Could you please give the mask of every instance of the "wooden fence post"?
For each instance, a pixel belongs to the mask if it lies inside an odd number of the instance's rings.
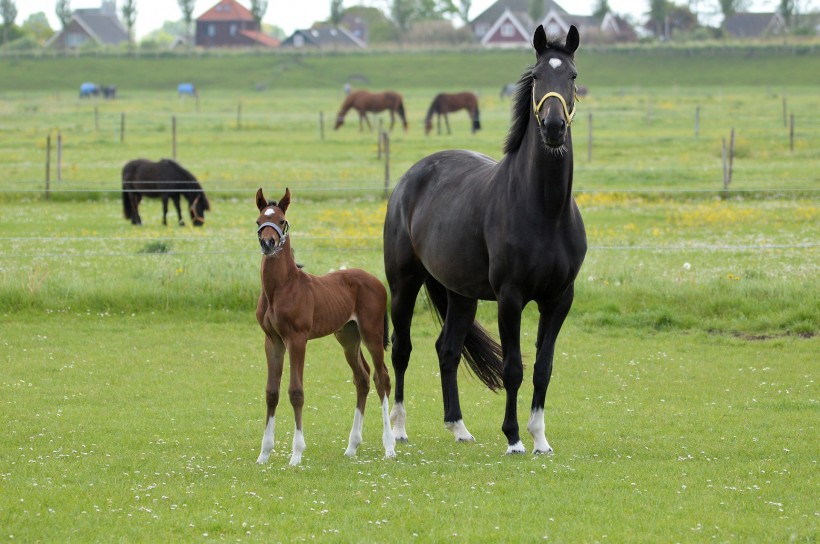
[[[787,99],[785,95],[784,95],[782,103],[782,111],[784,129],[787,125]]]
[[[381,117],[379,117],[377,136],[377,160],[381,160],[382,156],[383,132],[383,121]]]
[[[794,115],[792,112],[790,116],[789,141],[790,139],[790,151],[793,152],[794,150]]]
[[[95,104],[94,114],[95,130],[99,132],[99,112],[98,105]]]
[[[241,131],[241,122],[242,106],[241,101],[240,101],[237,106],[237,129]]]
[[[733,164],[735,145],[735,130],[733,126],[730,135],[730,141],[728,159],[728,183],[731,183],[733,172]]]
[[[593,116],[591,112],[588,115],[588,122],[589,126],[588,131],[588,161],[591,162],[592,158],[593,134]]]
[[[324,141],[325,138],[324,121],[323,111],[319,111],[319,123],[320,141]]]
[[[694,135],[696,139],[699,137],[699,130],[700,110],[700,106],[696,106],[695,116],[695,120]]]
[[[175,161],[177,157],[177,126],[176,117],[175,114],[172,118],[172,157]]]
[[[729,181],[728,176],[727,148],[726,143],[726,139],[724,136],[722,139],[722,153],[723,175],[723,185],[724,191],[728,190]]]
[[[45,198],[48,200],[50,197],[50,170],[51,148],[51,136],[50,133],[47,137],[46,148],[46,161],[45,184]]]
[[[61,133],[58,129],[57,136],[57,153],[56,157],[57,159],[56,172],[56,176],[57,182],[61,182],[61,169],[62,147],[62,140]]]
[[[125,132],[125,114],[123,111],[121,114],[120,136],[120,142],[124,144]]]

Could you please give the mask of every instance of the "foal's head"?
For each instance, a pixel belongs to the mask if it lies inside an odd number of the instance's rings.
[[[285,214],[290,202],[290,192],[288,188],[279,202],[265,200],[261,187],[256,193],[256,203],[260,214],[257,220],[257,231],[262,253],[267,257],[274,257],[283,249],[288,236],[289,226]]]
[[[537,60],[532,69],[532,101],[533,109],[544,143],[551,148],[556,149],[564,145],[569,127],[575,114],[575,83],[577,72],[574,61],[574,54],[579,45],[579,33],[575,26],[571,26],[564,44],[548,41],[543,26],[539,26],[534,33],[533,42]]]

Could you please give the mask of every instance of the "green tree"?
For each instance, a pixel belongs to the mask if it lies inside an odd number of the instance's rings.
[[[792,19],[796,12],[797,5],[796,7],[797,0],[780,0],[778,10],[785,22],[788,28],[792,26]]]
[[[32,37],[39,45],[43,44],[53,35],[54,31],[50,26],[47,16],[44,12],[38,12],[32,14],[25,20],[21,26],[24,33]]]
[[[593,12],[593,16],[598,20],[602,20],[611,10],[607,0],[597,0]]]
[[[461,19],[465,25],[470,23],[469,13],[472,6],[472,0],[460,0],[458,13]]]
[[[124,0],[121,10],[122,18],[128,32],[129,38],[129,44],[134,44],[134,36],[133,31],[135,24],[137,12],[136,4],[136,0]]]
[[[66,27],[70,21],[73,15],[73,12],[70,5],[70,0],[58,0],[56,4],[56,15],[62,26],[62,29]]]
[[[0,0],[0,14],[2,15],[3,23],[3,40],[4,46],[8,41],[9,37],[9,33],[14,25],[14,22],[17,16],[17,10],[14,0]]]
[[[545,5],[543,0],[529,0],[528,5],[528,13],[532,20],[538,22],[545,15],[544,10]]]
[[[268,0],[251,0],[251,11],[257,24],[258,24],[261,31],[261,22],[267,10],[268,6]]]
[[[330,21],[334,27],[338,27],[341,22],[344,15],[343,0],[331,0],[330,9]]]
[[[718,0],[719,6],[724,18],[728,16],[743,10],[747,8],[748,2],[745,0]]]
[[[392,19],[398,30],[400,38],[409,29],[417,9],[417,2],[414,0],[392,0],[390,12]]]
[[[666,38],[666,21],[669,13],[670,5],[669,0],[649,0],[649,7],[648,18],[645,27],[657,37]]]
[[[193,13],[195,6],[195,0],[177,0],[180,9],[182,13],[185,24],[186,32],[186,36],[190,38],[192,35],[191,28],[192,30]]]

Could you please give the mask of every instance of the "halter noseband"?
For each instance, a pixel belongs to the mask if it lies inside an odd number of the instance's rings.
[[[258,237],[261,239],[261,231],[266,227],[270,227],[274,229],[279,236],[279,240],[272,252],[269,256],[275,256],[282,250],[288,237],[289,227],[289,223],[285,220],[284,229],[281,228],[276,224],[272,222],[265,222],[260,225],[257,230]]]
[[[576,111],[576,107],[575,103],[573,104],[573,108],[571,112],[569,111],[565,100],[563,96],[556,92],[547,92],[536,105],[535,99],[535,89],[533,84],[532,97],[535,117],[538,118],[541,108],[546,100],[551,97],[557,97],[563,106],[563,110],[568,127],[570,126],[574,118]],[[579,101],[576,93],[574,97],[574,102]]]

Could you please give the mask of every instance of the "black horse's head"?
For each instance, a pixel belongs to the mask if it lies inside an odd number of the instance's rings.
[[[574,54],[579,45],[579,33],[574,25],[570,27],[564,44],[552,41],[548,41],[543,26],[539,25],[534,34],[533,45],[536,52],[536,62],[531,71],[532,83],[532,108],[539,127],[542,139],[547,146],[554,149],[561,148],[565,143],[569,127],[575,114],[575,83],[577,72],[574,61]]]
[[[285,194],[278,203],[266,200],[260,187],[256,194],[256,203],[260,214],[257,219],[257,233],[262,252],[267,257],[276,256],[284,247],[288,236],[289,226],[285,214],[290,202],[290,191],[286,188]]]

